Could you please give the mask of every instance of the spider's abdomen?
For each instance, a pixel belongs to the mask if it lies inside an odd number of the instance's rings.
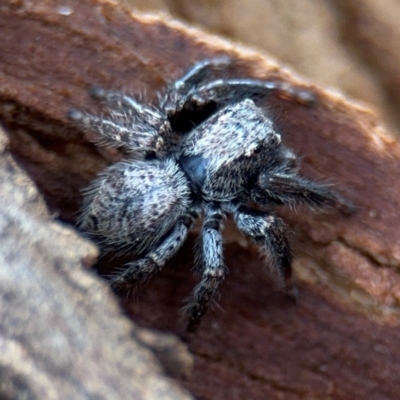
[[[136,254],[140,254],[149,250],[174,226],[176,222],[186,211],[190,203],[190,189],[184,174],[174,160],[133,161],[122,161],[106,169],[100,176],[87,190],[85,194],[83,209],[79,222],[81,229],[87,233],[92,238],[101,240],[102,247],[120,250],[129,250]]]

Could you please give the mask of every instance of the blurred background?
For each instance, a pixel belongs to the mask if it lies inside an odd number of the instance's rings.
[[[351,97],[372,105],[393,135],[400,136],[400,0],[392,0],[263,0],[122,0],[129,7],[142,11],[160,11],[225,37],[266,51],[282,62],[290,66],[319,85],[337,88]]]

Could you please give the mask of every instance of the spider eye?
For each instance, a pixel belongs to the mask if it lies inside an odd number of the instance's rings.
[[[258,145],[256,145],[258,146],[254,148],[253,153],[256,154],[261,152],[263,146],[260,144]]]

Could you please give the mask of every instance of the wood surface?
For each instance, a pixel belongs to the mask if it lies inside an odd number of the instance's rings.
[[[227,226],[226,258],[230,273],[221,290],[220,306],[207,314],[199,330],[187,338],[194,361],[192,376],[179,377],[181,384],[195,396],[204,399],[351,399],[395,399],[400,389],[400,326],[399,304],[400,288],[400,234],[399,223],[400,187],[400,145],[382,127],[373,112],[333,91],[324,90],[280,65],[269,56],[208,34],[163,16],[133,13],[118,3],[96,0],[55,2],[49,0],[36,3],[0,1],[0,119],[8,135],[8,150],[36,185],[52,215],[60,221],[73,225],[81,200],[80,192],[105,166],[121,157],[116,151],[96,148],[65,116],[71,107],[92,111],[99,110],[87,91],[93,86],[123,90],[134,95],[144,94],[150,102],[164,86],[197,60],[222,54],[229,54],[236,62],[225,74],[233,77],[278,78],[312,90],[318,98],[314,107],[306,107],[275,95],[260,104],[272,113],[285,143],[301,157],[303,176],[330,183],[335,190],[354,204],[357,209],[353,215],[345,216],[339,212],[317,213],[300,207],[296,210],[278,210],[291,229],[295,274],[300,294],[297,306],[288,302],[275,276],[259,257],[256,249],[239,238],[231,224]],[[149,284],[140,296],[122,301],[123,307],[135,323],[151,328],[183,335],[184,324],[180,318],[180,308],[196,282],[191,269],[194,234],[176,258]],[[101,260],[96,269],[105,273],[118,265],[118,260],[108,257]],[[0,325],[8,329],[10,337],[17,334],[2,318]],[[26,324],[36,319],[28,307]],[[94,258],[81,255],[87,264],[94,264]],[[132,399],[141,396],[132,385]],[[47,329],[58,329],[50,319]],[[87,290],[88,302],[94,292]],[[110,291],[103,301],[113,297]],[[49,234],[49,241],[58,239]]]

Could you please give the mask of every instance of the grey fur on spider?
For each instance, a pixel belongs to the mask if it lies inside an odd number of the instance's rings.
[[[175,255],[184,242],[193,223],[203,211],[204,218],[195,261],[196,266],[202,277],[184,309],[189,317],[188,331],[194,331],[215,296],[228,271],[224,263],[222,230],[224,217],[231,215],[240,231],[264,249],[271,265],[277,269],[284,281],[288,293],[294,293],[291,264],[292,259],[284,223],[268,207],[279,205],[303,204],[316,208],[327,206],[345,208],[347,203],[324,186],[299,176],[294,153],[283,145],[271,117],[254,103],[254,98],[277,91],[302,104],[308,104],[314,101],[313,93],[275,80],[265,81],[246,79],[208,79],[213,72],[229,66],[231,62],[227,57],[199,61],[168,87],[157,106],[145,105],[121,93],[97,90],[93,94],[102,100],[110,112],[102,118],[72,110],[70,116],[84,128],[98,134],[98,143],[123,148],[127,155],[125,159],[105,169],[84,192],[84,201],[78,225],[85,234],[96,241],[104,251],[116,251],[132,254],[136,259],[129,263],[109,281],[113,289],[134,285],[147,280],[162,268],[168,259]],[[268,210],[264,211],[249,208],[250,201]]]

